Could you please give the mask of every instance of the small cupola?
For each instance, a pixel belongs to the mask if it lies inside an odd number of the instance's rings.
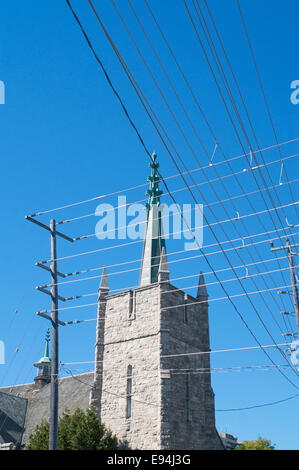
[[[46,334],[45,343],[45,349],[44,356],[36,363],[34,363],[34,366],[38,368],[38,372],[37,375],[34,380],[36,385],[36,386],[41,387],[47,384],[51,381],[51,360],[49,356],[50,329],[48,329]]]

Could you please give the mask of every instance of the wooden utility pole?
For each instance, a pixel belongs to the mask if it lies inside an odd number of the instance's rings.
[[[56,230],[56,220],[50,220],[50,227],[36,220],[33,216],[26,216],[25,218],[50,232],[51,246],[51,254],[50,267],[46,266],[46,262],[36,263],[37,266],[46,270],[51,273],[51,291],[47,291],[46,286],[37,286],[36,289],[50,296],[51,296],[51,316],[47,315],[48,311],[49,310],[37,312],[37,315],[41,316],[51,321],[52,325],[51,358],[51,383],[50,406],[50,413],[49,446],[49,450],[58,450],[58,406],[59,402],[58,379],[59,352],[58,331],[59,325],[65,326],[67,324],[59,320],[58,300],[64,301],[73,299],[74,297],[65,298],[58,295],[58,286],[57,282],[58,276],[65,277],[67,276],[57,271],[57,254],[56,237],[59,236],[73,243],[74,239],[67,236]]]
[[[288,238],[286,238],[286,245],[275,248],[273,243],[274,242],[270,241],[271,251],[286,250],[287,250],[288,261],[289,263],[291,281],[292,287],[292,291],[294,306],[295,314],[296,316],[297,332],[299,336],[299,312],[298,293],[296,279],[295,275],[294,262],[293,258],[295,254],[292,252],[292,248],[298,247],[299,245],[299,244],[297,244],[291,245]]]
[[[51,316],[52,322],[52,331],[51,354],[51,390],[50,413],[49,445],[49,450],[58,450],[58,364],[59,360],[58,339],[58,297],[57,274],[57,260],[56,239],[56,224],[55,220],[51,220],[50,224],[51,234],[51,277],[52,285],[51,289],[52,307],[52,312]]]

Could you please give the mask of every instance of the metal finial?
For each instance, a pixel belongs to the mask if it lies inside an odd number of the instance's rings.
[[[45,339],[46,342],[45,349],[44,357],[47,358],[49,358],[49,350],[50,334],[50,328],[48,328],[47,331]]]
[[[158,174],[157,169],[159,168],[159,164],[156,160],[157,156],[155,152],[153,152],[152,156],[152,160],[149,166],[151,169],[151,174],[147,179],[150,184],[149,189],[145,192],[148,197],[148,201],[146,205],[147,210],[149,211],[153,204],[159,206],[160,204],[160,196],[162,195],[162,191],[159,188],[159,184],[160,178]]]

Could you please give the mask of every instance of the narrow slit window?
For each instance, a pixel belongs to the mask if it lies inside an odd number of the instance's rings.
[[[184,306],[183,319],[184,323],[188,323],[188,321],[187,300],[188,300],[186,294],[184,297]]]
[[[133,308],[134,302],[133,295],[134,295],[132,291],[130,291],[129,296],[130,296],[129,299],[129,317],[131,317],[133,313]]]
[[[132,411],[132,367],[130,364],[127,369],[127,396],[126,413],[126,417],[127,419],[131,417]]]

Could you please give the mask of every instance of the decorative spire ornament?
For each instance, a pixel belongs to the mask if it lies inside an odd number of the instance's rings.
[[[157,156],[155,152],[152,155],[152,161],[149,166],[151,169],[151,174],[147,179],[149,183],[149,189],[145,192],[148,197],[148,202],[146,203],[147,217],[143,247],[142,264],[141,268],[140,281],[139,285],[143,286],[158,282],[158,275],[162,250],[164,249],[166,254],[165,240],[163,236],[163,229],[161,215],[163,207],[160,203],[160,199],[162,192],[159,188],[160,177],[157,171],[159,165],[156,160]]]

